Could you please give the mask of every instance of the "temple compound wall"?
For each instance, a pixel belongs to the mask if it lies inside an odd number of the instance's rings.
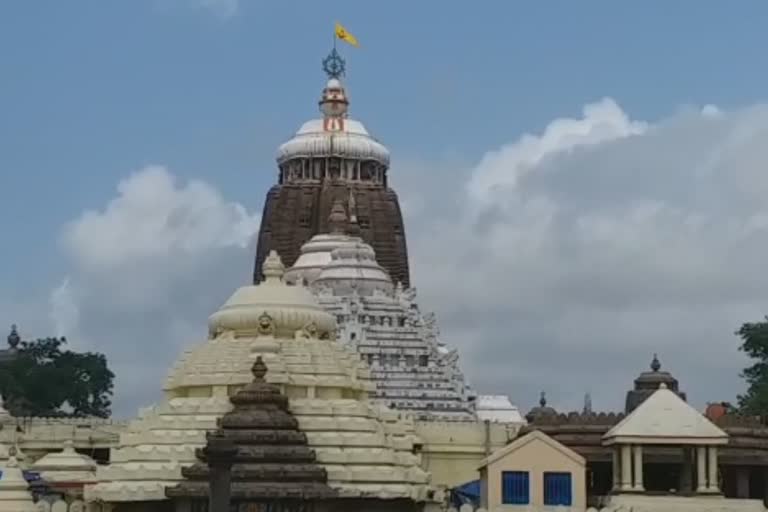
[[[423,443],[420,448],[422,468],[431,474],[432,485],[452,488],[478,478],[478,468],[484,459],[492,453],[502,448],[516,438],[521,427],[515,424],[483,422],[443,422],[424,421],[415,423],[416,433]]]

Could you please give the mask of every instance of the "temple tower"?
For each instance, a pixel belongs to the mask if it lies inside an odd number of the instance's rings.
[[[278,183],[267,192],[258,239],[253,282],[260,282],[262,263],[271,250],[276,250],[287,266],[292,266],[300,254],[300,247],[316,234],[333,232],[328,220],[334,203],[340,202],[350,217],[355,219],[360,237],[373,247],[380,263],[395,281],[407,288],[410,284],[406,240],[400,205],[396,193],[388,186],[389,150],[369,134],[362,123],[348,116],[349,98],[341,80],[344,73],[344,62],[335,49],[322,63],[328,79],[319,102],[322,117],[306,122],[292,138],[280,146],[277,153]]]

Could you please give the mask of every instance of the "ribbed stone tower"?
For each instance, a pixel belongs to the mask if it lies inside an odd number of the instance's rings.
[[[271,250],[277,250],[287,267],[293,265],[300,253],[300,247],[316,234],[331,232],[328,221],[334,202],[340,201],[350,216],[354,216],[360,229],[359,236],[373,247],[380,263],[395,281],[407,288],[410,284],[405,232],[397,194],[388,186],[389,150],[369,134],[362,123],[348,116],[349,99],[341,81],[344,71],[344,62],[334,50],[323,64],[329,78],[319,103],[322,117],[305,122],[294,137],[280,146],[277,153],[278,181],[267,193],[258,240],[253,282],[260,282],[262,263]]]

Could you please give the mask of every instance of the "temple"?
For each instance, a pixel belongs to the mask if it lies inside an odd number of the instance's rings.
[[[476,394],[466,382],[458,364],[458,353],[438,341],[438,332],[434,316],[422,314],[416,301],[416,291],[395,284],[383,266],[379,265],[374,249],[359,237],[346,233],[360,233],[355,218],[348,219],[341,201],[335,201],[329,219],[330,233],[317,235],[301,247],[299,258],[285,274],[288,284],[309,285],[322,306],[337,319],[340,340],[356,350],[371,369],[371,375],[376,387],[372,395],[374,400],[390,407],[409,412],[418,420],[476,421],[475,404]],[[507,421],[522,423],[519,414]]]
[[[716,405],[705,414],[691,407],[677,379],[653,356],[649,369],[641,372],[625,395],[622,411],[597,413],[588,394],[582,411],[563,414],[548,404],[545,392],[524,418],[507,396],[476,394],[461,371],[458,353],[441,342],[434,315],[423,313],[410,282],[404,227],[396,194],[388,186],[389,151],[347,114],[349,101],[341,80],[344,64],[335,49],[323,64],[329,77],[320,102],[321,118],[309,121],[278,152],[278,183],[267,194],[259,237],[254,275],[208,318],[208,334],[180,355],[163,385],[164,398],[127,424],[95,419],[16,418],[0,405],[0,511],[84,512],[216,512],[220,510],[290,512],[426,512],[468,510],[699,512],[765,512],[768,501],[768,423],[765,418],[737,416]],[[14,326],[0,361],[12,361],[20,338]]]
[[[186,352],[172,370],[165,387],[166,399],[160,406],[148,411],[121,434],[119,446],[113,451],[111,464],[97,471],[98,484],[85,489],[88,501],[101,504],[104,510],[134,510],[139,503],[142,511],[167,510],[166,489],[183,482],[182,468],[196,463],[196,451],[205,445],[207,431],[217,428],[217,419],[233,409],[229,398],[253,380],[252,367],[259,356],[269,368],[268,380],[289,398],[291,411],[327,476],[327,484],[354,509],[393,511],[423,503],[436,496],[429,486],[429,475],[419,467],[420,460],[414,447],[419,444],[412,421],[390,410],[378,407],[367,400],[371,387],[368,370],[355,352],[337,342],[335,318],[323,310],[306,287],[288,285],[283,281],[284,265],[273,251],[264,263],[262,283],[241,287],[209,320],[209,336],[207,341]]]
[[[300,253],[301,246],[316,234],[329,232],[328,219],[335,201],[342,201],[345,207],[356,215],[361,237],[373,247],[382,265],[395,282],[408,288],[410,281],[405,233],[401,211],[397,195],[388,185],[389,150],[371,136],[362,123],[348,116],[349,99],[341,80],[344,70],[344,62],[335,50],[323,63],[329,78],[319,103],[322,117],[305,122],[292,138],[280,146],[277,156],[278,172],[278,183],[268,191],[264,205],[255,261],[254,282],[261,280],[261,268],[264,260],[271,250],[277,250],[287,267],[293,265]]]

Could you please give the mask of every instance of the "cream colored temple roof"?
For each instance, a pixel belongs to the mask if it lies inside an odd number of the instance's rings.
[[[33,502],[32,496],[29,490],[29,486],[24,478],[21,470],[15,457],[11,457],[10,459],[4,466],[0,467],[2,471],[2,477],[0,477],[0,512],[35,512],[37,509]]]
[[[209,320],[209,341],[185,352],[171,371],[165,386],[166,400],[130,424],[121,436],[119,448],[112,450],[110,466],[98,468],[96,485],[86,487],[85,500],[109,502],[164,500],[164,488],[181,480],[181,467],[195,463],[195,449],[205,445],[205,431],[216,429],[216,419],[231,408],[228,396],[252,380],[250,369],[257,356],[262,356],[269,369],[267,380],[280,385],[290,400],[290,406],[318,459],[328,472],[329,485],[339,490],[341,497],[409,498],[421,501],[427,497],[428,474],[418,467],[419,457],[412,452],[416,437],[413,423],[393,411],[372,405],[366,398],[372,386],[368,371],[355,352],[335,341],[335,319],[321,308],[304,287],[287,285],[282,281],[283,267],[274,251],[264,263],[265,281],[258,285],[241,287]]]
[[[694,444],[699,445],[724,444],[728,442],[728,435],[703,415],[662,384],[660,388],[649,397],[630,414],[603,436],[604,444],[628,443],[635,444]]]
[[[76,452],[73,441],[69,440],[65,442],[63,451],[51,453],[47,454],[32,464],[31,469],[40,473],[43,478],[50,482],[91,482],[95,481],[95,472],[97,468],[96,462],[90,457]]]

